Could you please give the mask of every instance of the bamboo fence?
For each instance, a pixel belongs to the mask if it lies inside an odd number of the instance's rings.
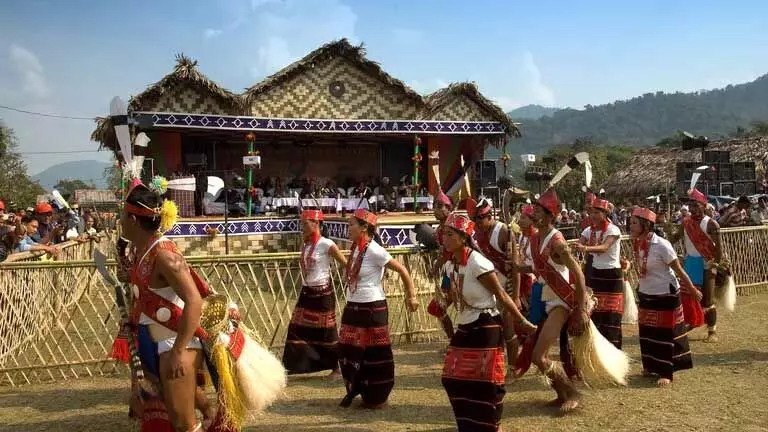
[[[114,288],[106,285],[86,251],[80,251],[87,259],[40,262],[13,262],[0,265],[0,385],[17,386],[123,372],[126,368],[107,358],[118,326],[119,316],[114,300]],[[226,294],[238,304],[244,320],[275,353],[281,354],[291,314],[301,287],[298,253],[189,257],[188,262],[218,292]],[[397,274],[388,270],[385,274],[384,288],[389,302],[389,322],[393,345],[437,341],[445,338],[440,324],[425,311],[437,282],[429,273],[429,263],[433,256],[408,250],[392,250],[392,255],[408,269],[414,281],[421,306],[415,313],[408,313],[404,304],[404,292]],[[723,230],[724,248],[731,260],[739,294],[746,295],[762,292],[768,288],[768,226]],[[334,265],[332,275],[339,316],[345,301],[341,281],[341,269]],[[630,242],[622,238],[622,256],[631,258]],[[107,250],[112,248],[107,240],[98,246]],[[89,245],[82,243],[81,248],[92,252]],[[110,271],[117,269],[112,261]]]

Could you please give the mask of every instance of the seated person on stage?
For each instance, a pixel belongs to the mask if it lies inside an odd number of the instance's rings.
[[[379,187],[379,195],[383,196],[384,204],[384,209],[390,211],[394,210],[395,206],[396,193],[394,188],[390,182],[389,177],[383,177],[381,181],[381,185]]]

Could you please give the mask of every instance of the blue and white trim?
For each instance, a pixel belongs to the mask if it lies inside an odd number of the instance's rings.
[[[327,119],[274,118],[209,114],[197,114],[158,112],[133,112],[131,117],[141,127],[184,128],[223,130],[262,131],[298,133],[375,134],[435,134],[458,135],[502,135],[508,133],[502,123],[490,121],[437,121],[433,120]]]

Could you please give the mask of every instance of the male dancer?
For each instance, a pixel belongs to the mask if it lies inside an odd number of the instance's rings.
[[[507,260],[513,258],[508,256],[509,252],[510,231],[504,223],[493,219],[490,203],[483,197],[475,208],[472,216],[476,228],[474,238],[481,253],[493,263],[499,281],[519,308],[521,307],[519,283],[509,283],[506,267]],[[519,344],[511,314],[503,314],[504,324],[504,332],[507,354],[507,362],[510,367],[514,365],[519,351]],[[519,278],[520,274],[516,274],[512,277]]]
[[[444,265],[450,258],[450,253],[446,251],[443,245],[443,236],[444,224],[448,216],[453,210],[453,201],[440,189],[434,200],[433,205],[433,214],[439,225],[435,232],[436,240],[440,247],[438,257],[433,265],[433,273],[440,276],[442,293],[436,293],[436,300],[441,306],[436,310],[430,306],[430,311],[437,312],[438,317],[449,340],[453,337],[454,331],[453,323],[447,313],[447,309],[450,304],[450,300],[447,292],[450,286],[450,281],[447,274],[442,271]],[[442,300],[437,300],[440,296]]]
[[[579,405],[580,395],[569,376],[575,375],[575,369],[572,364],[566,341],[565,347],[561,341],[560,354],[563,364],[551,361],[548,357],[549,348],[560,336],[567,325],[575,336],[581,334],[589,323],[590,319],[587,313],[587,294],[582,270],[572,255],[563,236],[553,225],[559,210],[560,204],[554,189],[550,187],[536,202],[533,216],[539,233],[531,238],[531,250],[533,261],[533,271],[545,285],[542,290],[542,300],[546,305],[547,316],[539,326],[536,342],[533,351],[533,362],[551,383],[558,397],[549,404],[560,407],[561,412],[570,412]],[[518,272],[524,273],[531,272],[529,266],[516,266]]]
[[[716,326],[715,285],[718,264],[722,262],[723,257],[719,223],[704,214],[707,201],[706,195],[696,189],[692,189],[688,194],[690,215],[683,218],[682,227],[670,235],[670,239],[673,244],[682,238],[685,250],[684,268],[694,285],[702,291],[702,304],[705,314],[705,321],[708,327],[708,336],[705,341],[711,343],[717,342]]]

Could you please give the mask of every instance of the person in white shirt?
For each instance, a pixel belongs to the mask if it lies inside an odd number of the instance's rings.
[[[571,245],[574,249],[582,253],[587,254],[584,269],[585,283],[592,291],[597,303],[592,313],[591,318],[600,333],[615,346],[620,349],[622,345],[622,320],[624,301],[624,286],[620,260],[620,229],[609,220],[611,205],[608,201],[600,199],[594,199],[590,206],[590,215],[591,225],[584,230],[578,243]]]
[[[503,305],[505,311],[523,334],[533,333],[537,328],[526,320],[500,283],[493,263],[471,246],[475,225],[467,217],[451,213],[444,225],[444,245],[450,256],[449,272],[451,281],[450,294],[459,311],[457,319],[458,329],[452,338],[444,362],[442,382],[451,403],[459,431],[499,431],[505,392],[505,342],[502,317],[498,305]]]
[[[338,338],[335,295],[331,282],[330,264],[332,258],[344,268],[347,260],[333,241],[321,235],[321,226],[324,216],[322,210],[304,210],[300,215],[303,239],[299,261],[303,282],[301,291],[289,325],[283,358],[283,364],[289,374],[311,373],[330,369],[332,377],[340,376],[338,365]]]
[[[632,214],[630,229],[632,238],[634,263],[639,275],[639,336],[644,376],[658,375],[657,386],[666,387],[672,382],[673,372],[693,368],[680,294],[681,290],[701,299],[701,293],[697,290],[679,262],[675,251],[670,242],[654,233],[653,226],[656,220],[656,214],[645,208],[636,208]]]
[[[385,269],[395,270],[399,275],[405,288],[406,305],[411,312],[416,311],[419,305],[411,278],[404,266],[397,261],[375,240],[377,219],[376,214],[359,208],[349,219],[349,238],[352,243],[345,273],[347,303],[343,313],[339,341],[339,353],[341,369],[347,392],[340,405],[348,408],[356,396],[361,395],[364,408],[380,408],[385,404],[394,385],[394,362],[389,335],[388,310],[382,279]]]

